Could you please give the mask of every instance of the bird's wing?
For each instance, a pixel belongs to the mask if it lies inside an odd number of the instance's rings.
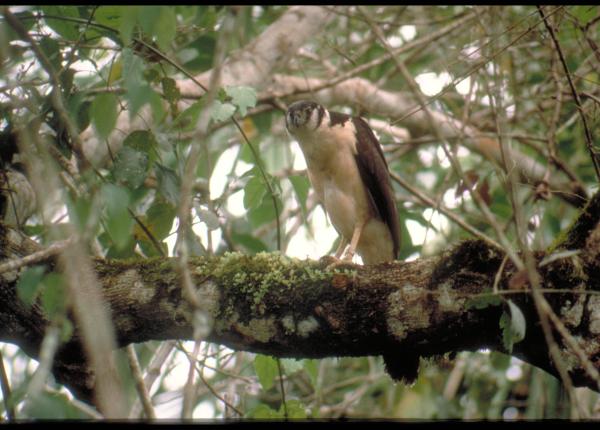
[[[400,232],[393,190],[389,175],[387,163],[380,145],[368,124],[361,117],[353,117],[352,120],[356,130],[356,151],[355,158],[362,179],[367,189],[373,204],[379,216],[388,227],[392,237],[394,245],[394,255],[397,256],[400,242]]]

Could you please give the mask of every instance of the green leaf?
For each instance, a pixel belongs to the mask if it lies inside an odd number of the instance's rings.
[[[126,189],[112,184],[104,184],[102,188],[102,195],[106,208],[106,220],[105,224],[108,233],[117,250],[124,249],[131,240],[131,232],[133,225],[133,220],[128,212],[128,208],[130,201],[130,196]]]
[[[165,199],[175,207],[179,204],[180,198],[180,180],[175,171],[156,163],[155,166],[155,171],[158,183],[158,190]]]
[[[252,253],[257,253],[263,251],[268,251],[268,247],[264,243],[263,241],[249,234],[243,233],[232,233],[232,241],[237,244],[242,246]]]
[[[466,304],[467,308],[481,309],[485,308],[489,306],[496,306],[500,305],[502,301],[500,296],[498,294],[494,294],[491,289],[487,289],[476,295],[468,300]]]
[[[160,49],[164,51],[168,49],[176,34],[177,25],[177,21],[173,6],[162,6],[159,8],[160,14],[154,25],[153,33],[155,37]]]
[[[503,338],[503,344],[507,351],[511,354],[514,344],[524,339],[526,331],[526,321],[522,312],[511,300],[507,300],[509,307],[510,314],[505,312],[502,315],[499,323],[502,330]]]
[[[148,95],[148,101],[152,110],[153,117],[152,117],[154,124],[161,124],[166,117],[167,112],[164,107],[163,100],[159,94],[152,90]]]
[[[27,306],[31,306],[34,302],[41,289],[42,285],[41,281],[44,275],[46,268],[47,267],[39,265],[29,267],[22,273],[16,285],[17,295],[21,301],[23,301]]]
[[[118,100],[116,95],[109,93],[104,93],[95,97],[91,105],[90,114],[92,121],[99,135],[100,139],[106,139],[110,135],[116,124],[118,114],[117,109]]]
[[[134,55],[131,49],[125,48],[122,53],[123,63],[123,68],[124,86],[126,90],[125,97],[129,104],[128,108],[131,118],[137,113],[142,106],[151,101],[151,94],[155,94],[153,90],[145,81],[143,77],[143,73],[145,69],[144,61],[138,56]]]
[[[213,64],[216,42],[214,34],[210,33],[211,34],[204,34],[187,46],[196,50],[198,54],[190,60],[184,63],[183,65],[186,69],[201,72],[210,69]]]
[[[309,191],[310,187],[310,183],[308,179],[304,176],[296,175],[292,175],[288,177],[288,178],[291,183],[302,211],[304,218],[306,218],[306,204]]]
[[[154,162],[157,158],[158,154],[157,150],[158,146],[157,140],[152,132],[148,130],[135,130],[128,135],[123,142],[123,145],[144,153],[148,155],[150,162]]]
[[[117,182],[122,183],[133,189],[137,188],[143,184],[146,177],[149,164],[149,156],[144,152],[139,151],[127,146],[123,146],[117,155],[113,165],[112,172]]]
[[[257,95],[255,89],[251,87],[245,86],[228,86],[230,87],[225,87],[225,91],[231,99],[232,103],[238,107],[241,115],[245,116],[247,112],[247,108],[256,106],[257,99]]]
[[[257,161],[254,153],[260,154],[260,141],[248,144],[247,142],[242,145],[239,156],[240,160],[250,164],[256,165]],[[254,148],[254,152],[252,151],[251,146]]]
[[[125,238],[123,243],[117,246],[116,244],[110,246],[106,254],[106,259],[129,259],[136,256],[135,252],[136,242],[132,236]],[[111,244],[115,242],[111,240]]]
[[[286,375],[291,375],[303,369],[304,365],[302,361],[303,360],[291,359],[287,358],[285,359],[281,359],[281,363]]]
[[[176,84],[174,79],[167,77],[163,77],[161,80],[161,84],[164,98],[171,103],[174,103],[178,101],[181,95],[179,89]]]
[[[61,19],[61,17],[74,18],[80,18],[78,8],[75,6],[42,6],[42,10],[45,15],[53,16],[52,18],[45,16],[44,19],[49,27],[61,36],[67,39],[75,41],[79,38],[79,24],[74,22]]]
[[[569,9],[569,13],[570,13],[579,20],[579,25],[584,26],[593,19],[597,16],[597,6],[586,5],[584,6],[575,6]]]
[[[226,120],[230,118],[234,113],[236,109],[235,106],[229,103],[223,103],[219,100],[215,100],[213,108],[211,115],[212,119],[217,122],[221,122]]]
[[[248,418],[259,419],[281,419],[285,416],[280,412],[273,409],[267,405],[261,403],[251,410],[247,415]]]
[[[306,410],[303,404],[299,400],[294,399],[286,401],[287,411],[287,418],[292,419],[302,419],[307,418]],[[279,408],[279,413],[284,415],[285,411],[283,404]]]
[[[201,100],[194,103],[177,116],[173,123],[173,128],[178,131],[183,132],[190,131],[194,129],[198,120],[199,115],[204,106],[203,100]]]
[[[121,22],[118,28],[119,30],[123,45],[124,46],[129,46],[132,38],[134,29],[138,21],[138,16],[139,12],[142,8],[138,6],[125,6],[122,13]]]
[[[90,116],[91,102],[84,99],[83,93],[77,92],[72,93],[67,102],[67,108],[71,118],[75,118],[76,122],[77,130],[82,131],[86,129],[90,123]]]
[[[146,213],[146,221],[145,225],[151,232],[157,240],[162,240],[167,237],[171,230],[176,213],[176,208],[172,204],[162,201],[155,201]]]
[[[121,25],[122,21],[122,15],[126,7],[121,6],[109,5],[104,5],[97,7],[94,13],[94,20],[98,23],[110,27],[114,29],[119,29]]]
[[[318,375],[318,361],[314,359],[304,359],[306,360],[302,360],[303,364],[305,370],[309,376],[313,387],[316,387]]]
[[[42,51],[48,59],[52,66],[55,71],[61,70],[62,66],[62,53],[58,44],[56,40],[48,37],[44,37],[39,43],[39,45]]]
[[[248,214],[248,218],[252,227],[256,228],[264,224],[275,220],[276,217],[276,213],[272,198],[266,196],[258,207],[249,210]],[[275,201],[280,214],[282,210],[283,206],[281,201],[279,197],[275,197]]]
[[[149,35],[154,35],[154,29],[158,22],[160,18],[161,12],[161,7],[155,6],[146,6],[139,9],[138,16],[138,21],[141,26],[143,31]]]
[[[63,420],[68,419],[89,420],[90,416],[77,407],[73,405],[71,401],[66,394],[62,393],[49,392],[45,392],[41,395],[31,397],[27,396],[25,402],[23,409],[23,416],[29,419],[52,420]]]
[[[51,272],[44,277],[43,282],[44,287],[41,296],[41,303],[44,310],[49,317],[52,318],[57,315],[61,314],[66,310],[67,298],[67,293],[65,285],[65,280],[62,274]]]
[[[501,372],[502,373],[506,371],[510,366],[511,356],[500,352],[492,351],[489,356],[490,362],[493,368]]]
[[[78,228],[80,232],[84,233],[85,232],[89,233],[90,226],[88,224],[90,217],[92,213],[93,206],[91,201],[88,198],[82,197],[74,199],[67,198],[66,204],[69,216],[70,221]]]
[[[511,316],[511,329],[514,334],[514,343],[518,343],[525,338],[526,330],[526,321],[524,316],[522,312],[518,306],[509,299],[508,302],[510,310]]]
[[[257,176],[253,176],[246,184],[244,188],[244,192],[243,203],[245,209],[254,209],[260,206],[263,201],[263,199],[267,193],[267,189],[262,179]]]
[[[259,354],[257,354],[254,361],[254,367],[255,371],[260,383],[264,390],[268,390],[273,386],[275,378],[278,374],[278,368],[276,359],[270,356]]]
[[[149,85],[141,84],[137,84],[131,85],[126,84],[127,90],[126,94],[129,102],[129,106],[130,118],[134,116],[140,109],[144,105],[152,101],[152,95],[155,94],[151,87]]]
[[[216,9],[218,7],[212,6],[207,6],[203,5],[201,6],[197,6],[198,10],[196,14],[196,24],[200,27],[207,29],[213,28],[217,22],[218,16]]]

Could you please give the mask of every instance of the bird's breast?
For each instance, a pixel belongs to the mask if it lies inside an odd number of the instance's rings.
[[[306,134],[296,136],[306,159],[310,180],[332,223],[339,233],[350,239],[356,225],[360,222],[364,222],[370,215],[369,203],[366,189],[363,183],[355,160],[356,148],[356,131],[353,122],[349,121],[342,125],[338,125],[331,127],[324,127]]]

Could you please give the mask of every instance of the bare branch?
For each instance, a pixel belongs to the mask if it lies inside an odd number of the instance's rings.
[[[561,48],[558,40],[553,29],[544,13],[542,6],[537,6],[538,10],[551,37],[557,51],[573,96],[573,98],[577,106],[584,128],[584,134],[588,150],[590,154],[598,180],[600,181],[600,167],[597,154],[597,151],[594,146],[593,140],[582,105],[580,97],[574,84]]]

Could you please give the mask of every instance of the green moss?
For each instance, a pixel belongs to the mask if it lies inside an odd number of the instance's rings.
[[[269,253],[263,252],[250,256],[237,252],[233,252],[217,257],[206,258],[201,261],[196,261],[196,275],[200,277],[210,277],[219,285],[224,295],[221,311],[221,317],[228,318],[233,315],[234,309],[243,309],[248,312],[244,315],[240,315],[240,320],[247,323],[251,319],[263,319],[267,308],[277,310],[277,304],[286,303],[298,295],[302,293],[302,302],[310,303],[312,297],[317,297],[323,286],[329,285],[332,275],[341,273],[350,276],[354,273],[346,269],[329,271],[318,266],[318,264],[284,256],[276,252]]]

